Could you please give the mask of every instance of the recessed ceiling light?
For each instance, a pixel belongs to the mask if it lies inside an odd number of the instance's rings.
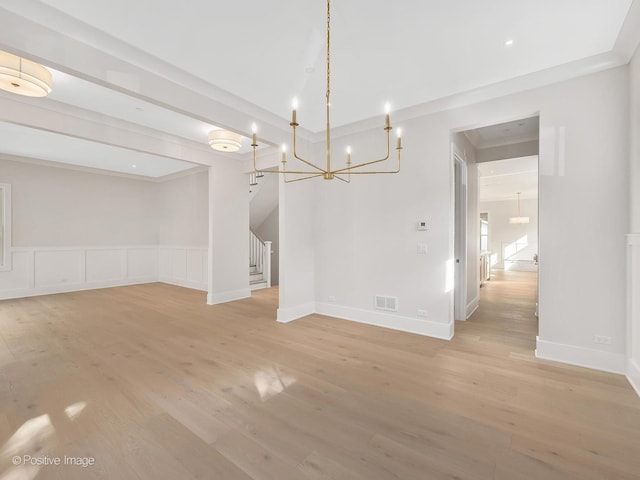
[[[514,43],[513,39],[507,39],[505,42],[505,46],[512,46]]]

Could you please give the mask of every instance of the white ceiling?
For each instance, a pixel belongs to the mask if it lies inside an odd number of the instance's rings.
[[[169,175],[196,167],[195,164],[100,143],[9,123],[0,122],[0,147],[2,152],[9,155],[68,164],[154,178]]]
[[[292,96],[299,97],[298,121],[309,132],[321,131],[324,123],[325,51],[326,2],[319,0],[297,0],[226,2],[194,0],[185,5],[166,0],[90,2],[83,0],[0,0],[0,49],[24,55],[56,69],[54,90],[45,108],[55,110],[58,102],[154,130],[156,136],[171,135],[206,147],[206,131],[215,124],[247,135],[252,118],[260,124],[261,144],[285,142]],[[630,48],[622,49],[620,38],[632,38],[637,46],[637,23],[623,24],[632,3],[637,12],[639,0],[408,0],[393,3],[382,0],[352,0],[332,3],[332,126],[339,126],[378,116],[382,124],[382,105],[388,100],[394,109],[402,109],[543,71],[554,81],[553,68],[564,64],[564,77],[627,63]],[[26,142],[23,146],[0,143],[0,152],[29,156],[34,154]],[[59,146],[78,137],[65,130],[66,140],[55,143],[55,124],[38,140]],[[85,144],[86,157],[103,158]],[[47,158],[47,144],[43,143],[39,158]],[[103,161],[98,168],[111,168],[113,162]],[[12,122],[11,113],[4,112],[0,118]],[[2,138],[10,138],[11,130],[6,130]]]
[[[539,117],[536,116],[493,125],[486,126],[464,132],[466,136],[476,148],[487,148],[530,141],[539,139]]]
[[[479,198],[481,202],[510,200],[516,198],[519,191],[522,199],[533,199],[538,197],[538,156],[531,156],[518,158],[481,163],[477,164],[479,179]]]

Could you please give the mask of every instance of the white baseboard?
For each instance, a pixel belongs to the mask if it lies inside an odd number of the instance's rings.
[[[4,300],[56,294],[84,291],[107,288],[111,288],[151,283],[159,281],[154,277],[148,278],[138,278],[134,280],[123,280],[85,283],[81,284],[72,284],[56,285],[52,286],[10,290],[0,292],[0,300]]]
[[[467,304],[466,309],[466,319],[470,318],[471,315],[478,309],[480,301],[480,297],[478,294],[472,301]]]
[[[251,290],[248,288],[238,289],[238,290],[223,292],[212,294],[207,294],[207,305],[214,305],[233,301],[251,297]]]
[[[422,335],[448,340],[453,337],[453,325],[450,323],[441,323],[423,319],[413,318],[361,309],[346,307],[338,305],[323,303],[315,303],[315,309],[316,313],[361,323]]]
[[[630,383],[638,395],[640,396],[640,365],[633,360],[628,358],[627,367],[627,378]]]
[[[277,313],[277,322],[282,323],[287,323],[298,319],[311,314],[315,313],[315,305],[312,301],[308,303],[299,305],[293,307],[283,308],[278,308]]]
[[[625,355],[598,350],[546,341],[537,338],[536,349],[535,353],[537,358],[551,360],[569,364],[613,373],[622,374],[626,374],[626,360]]]
[[[187,288],[194,289],[207,292],[208,291],[208,287],[206,283],[202,284],[204,283],[194,281],[179,279],[164,276],[160,276],[158,281],[164,283],[168,284]]]

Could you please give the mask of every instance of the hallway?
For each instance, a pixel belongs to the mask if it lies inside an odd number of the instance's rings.
[[[538,320],[535,315],[537,272],[511,271],[496,270],[492,273],[490,281],[486,282],[480,290],[480,306],[466,322],[456,322],[456,334],[463,333],[473,335],[478,335],[482,341],[493,342],[534,352],[535,348],[536,336],[538,332]]]

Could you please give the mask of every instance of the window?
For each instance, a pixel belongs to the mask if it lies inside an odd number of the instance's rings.
[[[480,252],[485,252],[489,250],[489,244],[488,242],[489,232],[488,213],[480,213]]]

